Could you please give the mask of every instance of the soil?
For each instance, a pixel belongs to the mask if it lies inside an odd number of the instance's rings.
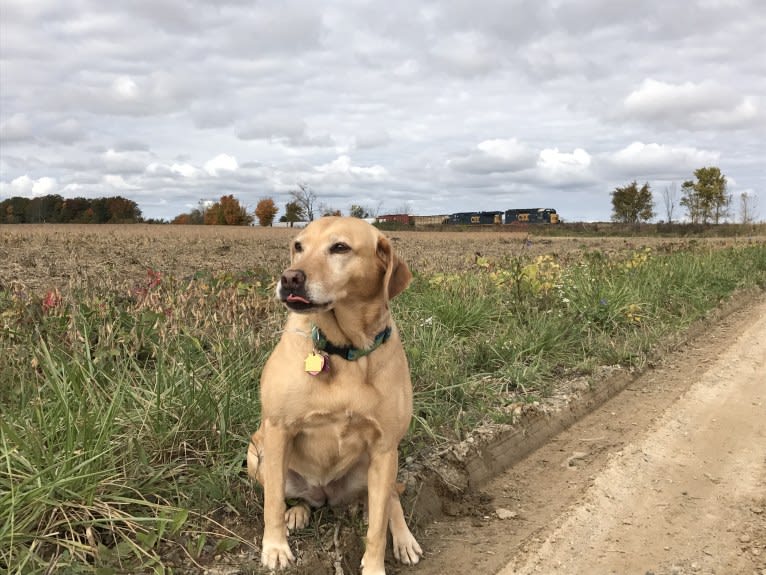
[[[392,572],[417,575],[484,574],[637,574],[641,575],[726,574],[766,575],[766,302],[762,297],[710,326],[707,331],[630,383],[626,389],[460,502],[443,506],[448,515],[425,526],[418,537],[427,555],[415,568],[392,567]]]

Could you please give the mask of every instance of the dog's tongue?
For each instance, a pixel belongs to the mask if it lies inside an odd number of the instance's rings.
[[[302,297],[294,294],[289,294],[287,297],[287,301],[290,302],[298,302],[306,304],[310,304],[311,302],[305,298]]]

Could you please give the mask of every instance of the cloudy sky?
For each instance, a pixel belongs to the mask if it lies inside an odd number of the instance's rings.
[[[760,193],[759,216],[766,219],[766,6],[762,0],[445,0],[438,2],[399,1],[105,0],[0,0],[0,198],[58,193],[65,197],[121,195],[137,201],[145,217],[170,219],[203,201],[231,193],[252,209],[260,198],[272,196],[281,208],[298,182],[308,184],[326,205],[346,211],[353,202],[379,211],[431,214],[524,207],[555,207],[566,221],[610,219],[610,190],[635,180],[651,183],[659,219],[666,215],[661,191],[691,178],[696,167],[720,166],[734,195]]]

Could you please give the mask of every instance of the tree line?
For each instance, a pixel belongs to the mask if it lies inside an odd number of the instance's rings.
[[[253,214],[249,214],[233,195],[221,196],[219,201],[206,204],[201,202],[198,207],[189,212],[178,215],[171,222],[172,224],[191,225],[250,225],[257,219],[260,226],[267,227],[274,225],[279,209],[272,197],[261,198],[255,208]],[[318,216],[341,215],[341,211],[319,201],[318,196],[308,185],[300,183],[296,189],[289,192],[290,200],[285,205],[283,214],[278,221],[292,226],[295,222],[312,221]],[[362,218],[372,217],[371,211],[361,205],[353,204],[348,211],[350,216]]]
[[[59,195],[47,195],[35,198],[13,197],[0,202],[0,223],[10,224],[27,223],[136,223],[144,221],[137,203],[122,197],[78,198],[65,199]],[[718,167],[703,167],[694,171],[694,179],[683,182],[679,199],[676,184],[666,187],[661,195],[664,206],[664,222],[673,223],[677,208],[686,209],[686,220],[693,224],[718,224],[730,218],[733,199],[727,188],[727,180]],[[171,224],[224,225],[252,225],[256,218],[260,226],[272,226],[280,209],[271,197],[261,198],[252,214],[232,195],[224,195],[218,201],[207,203],[200,202],[199,207],[172,219]],[[641,186],[634,181],[624,186],[617,187],[611,192],[612,220],[619,223],[638,224],[656,218],[655,201],[648,182]],[[315,192],[308,185],[300,183],[296,189],[289,192],[290,197],[279,220],[291,226],[297,222],[314,220],[317,216],[340,215],[340,211],[320,202]],[[757,197],[743,192],[739,198],[739,215],[741,223],[753,223],[757,216]],[[348,214],[362,219],[378,215],[364,206],[352,204]]]
[[[0,223],[10,224],[27,223],[137,223],[143,221],[141,211],[136,202],[122,197],[83,198],[79,197],[65,199],[59,195],[47,195],[33,198],[15,197],[0,201]]]
[[[685,208],[688,222],[695,224],[718,224],[731,217],[731,209],[733,202],[732,194],[728,193],[726,178],[718,167],[703,167],[694,171],[694,179],[682,183],[680,200],[676,185],[672,184],[663,190],[662,197],[667,223],[672,223],[676,208]],[[639,187],[638,182],[634,181],[628,185],[616,188],[611,192],[612,204],[612,220],[621,223],[636,224],[649,221],[656,216],[654,199],[648,182]],[[756,198],[744,191],[739,197],[739,212],[741,223],[748,224],[755,222],[757,209]]]

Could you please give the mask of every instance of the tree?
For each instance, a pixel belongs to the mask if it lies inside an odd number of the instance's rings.
[[[119,196],[105,199],[106,211],[109,223],[119,223],[136,222],[141,220],[141,212],[138,205],[133,201]]]
[[[742,224],[751,224],[755,223],[758,213],[758,197],[752,193],[746,192],[742,192],[740,195],[740,205],[739,210],[740,220]]]
[[[679,203],[687,209],[687,214],[692,223],[713,223],[718,224],[721,220],[729,215],[729,207],[731,203],[731,195],[727,193],[727,180],[718,167],[704,167],[697,169],[694,173],[696,180],[685,181],[682,186],[683,197]]]
[[[303,221],[305,217],[304,209],[298,202],[294,201],[292,202],[288,202],[285,207],[285,214],[280,218],[280,222],[288,222],[292,228],[295,222]]]
[[[90,201],[81,197],[65,199],[62,205],[62,223],[81,223],[87,221],[87,211],[90,207]]]
[[[136,223],[142,221],[141,212],[136,202],[120,197],[105,197],[88,199],[83,197],[66,199],[54,194],[34,198],[14,197],[0,202],[0,223],[34,223],[38,222],[61,223]]]
[[[204,213],[199,209],[194,209],[188,213],[184,213],[177,216],[171,221],[171,224],[182,225],[199,225],[204,224]]]
[[[639,189],[636,181],[624,187],[618,187],[611,193],[613,210],[612,215],[612,220],[617,222],[628,223],[639,223],[642,221],[648,221],[654,217],[653,204],[653,200],[649,185],[647,182]]]
[[[349,211],[349,215],[352,217],[356,217],[361,219],[370,218],[370,212],[364,207],[360,205],[352,204]]]
[[[342,216],[341,211],[328,205],[324,203],[320,205],[319,210],[322,217],[329,216]]]
[[[47,222],[52,223],[59,222],[62,205],[64,200],[61,196],[56,194],[32,198],[26,208],[25,212],[24,221],[28,223],[34,222],[39,223]]]
[[[216,202],[206,209],[203,222],[207,225],[250,225],[253,220],[253,216],[247,213],[247,211],[233,195],[224,195]]]
[[[260,200],[257,205],[255,211],[255,215],[259,222],[259,226],[266,227],[272,226],[275,217],[279,210],[272,198],[268,197]]]
[[[308,217],[308,221],[313,221],[315,216],[315,209],[317,197],[314,191],[305,183],[298,183],[298,189],[288,192],[293,199],[293,202],[301,206],[304,217]]]
[[[667,223],[672,223],[675,208],[678,202],[678,189],[676,183],[674,182],[664,188],[662,196],[665,209],[666,219]]]

